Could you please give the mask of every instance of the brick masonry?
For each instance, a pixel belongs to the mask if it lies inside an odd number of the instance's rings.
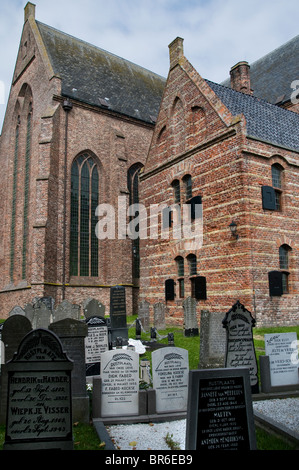
[[[197,273],[207,278],[207,299],[197,301],[197,315],[203,309],[225,314],[238,299],[256,318],[258,325],[293,325],[299,323],[298,296],[298,239],[299,157],[295,152],[251,139],[246,137],[246,122],[243,116],[233,117],[183,55],[182,41],[179,37],[170,47],[170,71],[141,184],[144,204],[148,207],[152,204],[174,204],[174,196],[171,181],[178,179],[183,193],[183,177],[188,174],[192,175],[193,188],[192,195],[202,195],[203,211],[203,246],[191,252],[197,256]],[[147,239],[142,241],[141,252],[141,299],[153,303],[165,300],[164,281],[170,278],[176,281],[176,298],[167,302],[169,317],[174,323],[181,323],[183,316],[183,299],[179,295],[179,279],[175,259],[178,255],[184,257],[185,273],[185,298],[191,294],[191,278],[188,271],[187,257],[190,253],[183,242],[173,239],[170,233],[169,241]],[[278,297],[269,297],[268,271],[279,270],[279,248],[283,243],[291,247],[289,258],[289,293]],[[271,166],[276,162],[283,168],[282,211],[267,211],[262,208],[261,188],[265,185],[272,185]],[[233,220],[237,223],[238,239],[232,236],[229,226]]]

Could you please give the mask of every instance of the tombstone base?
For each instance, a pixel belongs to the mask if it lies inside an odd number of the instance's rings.
[[[46,442],[41,442],[33,443],[35,442],[25,443],[4,443],[3,448],[3,450],[58,450],[74,450],[74,445],[73,441],[60,441],[56,443],[52,441],[53,442],[49,441],[50,442],[44,441]]]
[[[90,420],[89,403],[89,397],[87,396],[85,397],[72,397],[72,416],[73,422],[78,422],[82,423],[89,424]]]
[[[184,336],[188,337],[199,336],[199,329],[197,328],[192,328],[188,329],[185,329],[184,332]]]
[[[123,345],[127,345],[128,343],[128,328],[111,328],[111,340],[113,348],[115,345],[116,347],[116,341],[118,337],[121,337],[123,341],[122,343]]]

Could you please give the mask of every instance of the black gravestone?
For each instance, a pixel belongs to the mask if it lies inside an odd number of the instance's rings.
[[[72,398],[73,416],[74,420],[87,423],[89,422],[89,398],[87,394],[86,385],[85,349],[85,338],[88,333],[88,326],[83,322],[69,318],[55,322],[49,325],[49,329],[55,333],[59,338],[68,356],[74,363],[72,373]]]
[[[214,450],[233,450],[246,451],[256,449],[256,440],[248,369],[219,369],[191,370],[189,376],[189,391],[186,430],[186,450],[199,450],[203,451]]]
[[[32,331],[25,336],[12,360],[7,364],[8,378],[8,398],[5,441],[4,450],[47,450],[52,449],[73,450],[72,423],[71,388],[71,372],[73,364],[63,351],[61,343],[56,335],[48,330],[38,329]]]
[[[112,345],[115,346],[116,338],[120,336],[123,340],[123,344],[126,345],[128,344],[128,333],[126,313],[126,304],[125,287],[121,286],[115,286],[110,288],[110,319],[111,337]]]
[[[227,334],[225,367],[229,368],[234,367],[248,367],[250,373],[251,393],[259,393],[258,373],[258,369],[254,345],[252,328],[255,324],[255,320],[247,309],[238,300],[227,313],[223,321],[223,326],[226,328]]]
[[[98,316],[92,316],[87,319],[86,323],[88,327],[88,334],[85,340],[85,350],[86,372],[86,376],[100,375],[101,367],[101,354],[109,349],[108,342],[108,329],[107,324],[105,318]]]

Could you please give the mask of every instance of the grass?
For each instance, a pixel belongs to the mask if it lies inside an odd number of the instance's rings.
[[[168,344],[168,340],[167,336],[170,332],[174,334],[174,343],[176,347],[180,347],[188,350],[189,364],[189,369],[197,369],[199,362],[199,336],[191,337],[185,337],[182,328],[176,327],[167,327],[165,330],[159,331],[159,335],[166,338],[157,338],[160,343]],[[104,450],[105,446],[100,440],[95,430],[92,425],[78,423],[74,423],[73,430],[74,450]],[[257,427],[256,432],[257,444],[258,450],[294,450],[296,447],[291,445],[281,438]],[[295,327],[253,328],[254,343],[256,352],[257,361],[260,355],[265,354],[264,334],[269,333],[288,332],[292,331],[297,333],[297,337],[299,337],[299,326],[293,326]],[[128,317],[127,322],[129,326],[132,325],[129,329],[129,337],[135,338],[135,322],[137,315]],[[168,433],[164,438],[170,449],[175,450],[178,444],[173,441],[172,435]],[[0,426],[0,450],[2,449],[5,438],[5,426]],[[141,339],[147,341],[150,339],[150,333],[142,332]],[[151,356],[151,352],[146,352],[142,357],[150,360]]]

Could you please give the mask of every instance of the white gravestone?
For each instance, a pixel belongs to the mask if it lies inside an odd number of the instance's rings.
[[[108,344],[108,328],[106,322],[104,318],[95,316],[96,317],[91,317],[86,320],[88,327],[88,334],[85,338],[85,352],[86,374],[87,376],[94,375],[99,375],[100,373],[101,354],[109,349]]]
[[[105,352],[101,356],[101,377],[102,381],[101,402],[102,407],[101,412],[102,417],[138,415],[139,409],[139,355],[135,351],[118,349]]]
[[[298,370],[298,360],[297,337],[296,332],[291,332],[289,333],[267,334],[264,335],[265,339],[265,352],[266,356],[269,356],[271,385],[276,386],[297,384],[299,383]]]
[[[157,413],[168,412],[177,412],[186,411],[187,407],[188,391],[189,361],[188,363],[188,351],[184,349],[175,347],[166,347],[155,350],[152,354],[153,387],[156,392],[156,409]]]

